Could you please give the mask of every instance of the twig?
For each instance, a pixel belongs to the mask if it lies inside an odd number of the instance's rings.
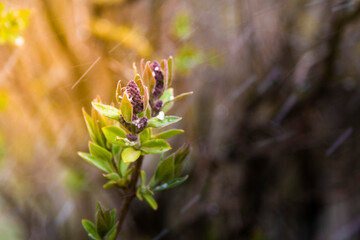
[[[127,195],[129,196],[122,201],[119,213],[119,223],[117,229],[117,235],[118,235],[120,231],[126,216],[130,207],[130,205],[135,195],[134,192],[136,192],[136,186],[140,171],[143,160],[143,156],[139,156],[141,157],[136,161],[135,165],[135,169],[131,177],[131,179],[129,187],[125,193],[125,197]]]

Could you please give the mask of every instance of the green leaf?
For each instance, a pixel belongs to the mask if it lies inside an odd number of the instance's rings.
[[[156,118],[151,118],[148,123],[148,127],[159,128],[164,127],[177,122],[181,120],[182,119],[181,117],[173,116],[165,116],[164,119],[161,120],[155,117]]]
[[[104,177],[110,180],[116,181],[120,179],[120,177],[118,173],[111,173],[107,174],[103,174]]]
[[[96,213],[96,227],[98,234],[102,237],[108,232],[108,228],[109,228],[108,224],[107,224],[105,219],[105,215],[101,208],[101,206],[98,211]]]
[[[168,73],[167,86],[170,86],[172,81],[172,77],[173,63],[173,58],[171,55],[168,60]]]
[[[126,122],[131,123],[132,121],[133,112],[133,108],[128,96],[127,93],[124,93],[122,101],[120,106],[121,112],[122,115]]]
[[[105,240],[114,240],[116,236],[117,231],[117,227],[119,223],[118,221],[108,232],[105,236],[104,239]]]
[[[120,104],[122,96],[121,81],[122,80],[119,80],[117,86],[116,91],[115,98],[117,102],[118,103]]]
[[[124,162],[125,163],[130,163],[136,161],[140,156],[141,152],[130,147],[131,148],[127,148],[123,150],[121,155]]]
[[[122,161],[122,158],[119,158],[119,167],[120,175],[123,177],[125,177],[125,175],[128,169],[128,166],[131,164],[129,163],[124,163],[126,162]]]
[[[170,99],[164,102],[163,109],[164,112],[168,111],[173,105],[173,102],[182,98],[190,95],[194,93],[192,91],[190,92],[183,93],[175,97],[170,97]]]
[[[182,166],[183,162],[188,155],[190,151],[190,148],[188,144],[184,144],[175,154],[175,177],[177,177],[181,174],[182,168]]]
[[[141,181],[141,185],[144,186],[146,185],[146,174],[142,169],[140,173]]]
[[[147,141],[151,138],[151,128],[147,128],[144,130],[139,134],[140,142],[143,143]]]
[[[91,154],[96,157],[103,160],[108,162],[111,163],[112,159],[112,154],[107,149],[103,148],[92,142],[89,142],[89,149]]]
[[[169,101],[164,104],[164,106],[169,103],[172,102],[173,102],[182,98],[193,94],[193,91],[189,92],[188,92],[180,94],[175,97],[170,99]]]
[[[175,104],[170,100],[174,98],[174,92],[173,88],[169,88],[167,89],[166,89],[160,98],[160,100],[162,100],[164,104],[162,110],[165,114],[169,109],[170,111],[171,107]],[[169,103],[165,105],[165,103],[167,103],[168,101]]]
[[[84,229],[85,229],[88,234],[90,238],[97,240],[101,240],[101,238],[98,234],[95,226],[91,221],[84,219],[82,221],[82,225]]]
[[[100,169],[108,173],[112,172],[111,171],[110,166],[109,168],[108,162],[102,160],[90,154],[82,152],[78,152],[78,155],[91,164]]]
[[[93,106],[91,115],[93,124],[95,129],[96,139],[94,142],[100,146],[104,147],[108,147],[106,141],[106,139],[101,130],[101,126],[102,127],[109,124],[107,122],[106,120],[102,114],[100,114]]]
[[[102,130],[107,140],[112,143],[116,142],[116,137],[126,138],[126,134],[120,127],[116,126],[106,126],[102,128]]]
[[[151,111],[149,106],[148,104],[148,108],[147,106],[145,113],[145,115],[149,120],[151,117]]]
[[[186,179],[187,181],[188,175],[185,176],[181,178],[177,178],[165,183],[154,188],[153,191],[155,192],[163,190],[172,188],[177,186],[184,182]]]
[[[174,168],[175,166],[174,155],[171,155],[159,163],[155,173],[155,184],[167,182],[173,179],[174,177]]]
[[[99,112],[103,115],[109,118],[119,121],[120,119],[120,111],[114,107],[107,105],[106,105],[99,103],[92,102],[93,107]]]
[[[148,190],[141,193],[142,196],[145,200],[151,207],[152,209],[157,210],[158,206],[157,203],[153,197],[151,192],[152,191]]]
[[[107,189],[117,186],[117,181],[111,180],[109,181],[102,186],[104,187],[102,188]]]
[[[170,145],[164,140],[158,139],[154,140],[151,140],[146,142],[142,144],[141,148],[141,152],[142,151],[147,154],[157,154],[165,152],[171,149]]]
[[[164,132],[162,132],[160,133],[155,136],[154,137],[154,138],[163,139],[167,139],[182,133],[185,131],[181,129],[172,129]]]
[[[145,67],[142,79],[146,87],[148,87],[150,93],[152,93],[156,83],[150,66],[150,62],[148,61],[145,66]]]
[[[115,209],[113,209],[113,211],[112,209],[110,213],[111,217],[111,226],[114,226],[115,225],[116,215],[117,210]]]
[[[86,124],[89,134],[91,138],[94,142],[97,142],[96,133],[95,127],[91,117],[89,114],[88,115],[84,108],[82,110],[83,114]]]
[[[165,59],[161,60],[161,61],[160,65],[163,72],[163,77],[165,81],[164,82],[164,89],[167,89],[168,85],[167,87],[168,79],[168,67],[167,65],[168,63],[166,59]]]
[[[124,147],[126,147],[135,146],[136,144],[136,142],[130,141],[130,140],[126,138],[116,137],[114,144]]]

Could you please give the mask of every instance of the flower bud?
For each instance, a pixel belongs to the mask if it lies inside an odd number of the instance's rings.
[[[161,68],[159,63],[157,61],[153,61],[151,64],[151,68],[153,72],[153,75],[155,79],[156,83],[155,82],[155,87],[152,93],[153,97],[156,98],[160,97],[164,90],[164,75]]]
[[[127,134],[126,137],[128,140],[133,141],[137,141],[138,137],[135,135],[131,134]]]
[[[161,110],[163,105],[163,101],[161,100],[157,100],[159,101],[156,101],[152,108],[152,117],[154,117],[158,115],[158,114]]]
[[[147,117],[144,117],[140,118],[140,119],[136,121],[135,126],[135,132],[138,133],[139,133],[145,129],[148,123],[148,119]]]
[[[141,95],[138,87],[136,83],[133,80],[129,82],[126,88],[126,91],[130,99],[130,101],[133,107],[133,112],[136,114],[142,112],[144,109],[144,104],[142,100],[142,96]]]

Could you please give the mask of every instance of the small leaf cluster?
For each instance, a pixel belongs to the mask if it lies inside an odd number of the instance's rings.
[[[9,43],[21,45],[23,40],[21,36],[21,32],[24,30],[28,23],[28,19],[30,14],[30,10],[21,9],[17,9],[9,11],[5,10],[4,4],[0,2],[0,44],[7,43]]]
[[[90,239],[97,240],[114,240],[116,236],[116,231],[118,224],[118,222],[116,222],[116,210],[114,209],[110,211],[108,210],[104,210],[100,204],[101,203],[98,203],[95,215],[95,223],[85,219],[82,220],[82,224],[84,228],[87,232]]]
[[[144,200],[156,211],[157,204],[154,198],[155,192],[174,187],[185,181],[188,176],[180,177],[184,160],[189,153],[189,146],[185,145],[174,153],[166,157],[162,155],[171,149],[168,139],[184,132],[180,129],[161,130],[162,128],[180,121],[182,117],[166,115],[175,101],[191,94],[191,92],[174,96],[174,89],[170,87],[172,79],[172,56],[168,59],[163,59],[160,64],[156,61],[150,62],[141,61],[139,73],[135,64],[133,65],[135,77],[124,86],[118,81],[115,96],[117,105],[107,105],[102,103],[99,97],[92,102],[92,109],[90,114],[83,110],[84,117],[91,140],[89,144],[89,153],[82,152],[78,153],[84,160],[103,171],[103,175],[107,180],[103,188],[119,188],[125,193],[129,193],[134,172],[137,161],[141,158],[140,165],[144,155],[155,154],[161,154],[158,165],[153,175],[147,184],[144,170],[140,172],[141,185],[136,187],[136,195],[138,199]]]

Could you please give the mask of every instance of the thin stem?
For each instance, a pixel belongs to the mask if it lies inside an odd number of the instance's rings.
[[[136,161],[135,165],[135,169],[131,176],[129,187],[125,192],[125,196],[127,196],[122,202],[120,207],[119,216],[119,223],[117,229],[117,233],[118,235],[124,222],[126,216],[130,207],[130,205],[134,197],[135,197],[136,187],[143,160],[143,156],[140,156],[138,160]]]

